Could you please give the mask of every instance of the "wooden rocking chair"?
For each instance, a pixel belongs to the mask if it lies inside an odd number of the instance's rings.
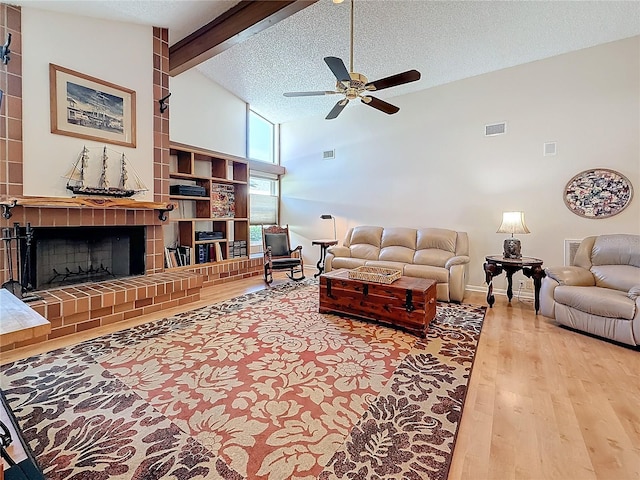
[[[262,232],[264,252],[264,279],[267,284],[272,283],[273,279],[272,274],[274,270],[288,270],[287,276],[292,280],[299,281],[305,279],[302,255],[302,246],[298,246],[292,250],[290,245],[288,225],[285,227],[275,226],[263,227]]]

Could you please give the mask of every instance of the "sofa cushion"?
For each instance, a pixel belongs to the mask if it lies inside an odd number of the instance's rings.
[[[452,253],[456,253],[456,244],[457,232],[452,230],[432,228],[417,229],[416,250],[429,249],[437,249],[447,251]]]
[[[591,262],[593,266],[602,265],[628,265],[640,268],[640,236],[627,234],[614,234],[610,235],[601,235],[596,238],[593,245],[591,253]]]
[[[628,297],[626,291],[622,292],[614,289],[591,286],[565,286],[561,285],[555,288],[554,297],[556,302],[587,313],[603,317],[631,320],[635,314],[635,302]]]
[[[381,238],[383,229],[382,227],[361,226],[353,228],[349,242],[349,246],[352,257],[368,260],[377,260],[379,256],[381,242]]]
[[[640,269],[630,265],[611,264],[607,265],[594,265],[590,269],[595,279],[596,286],[606,288],[627,291],[635,285],[640,284]]]
[[[379,256],[379,260],[384,261],[398,262],[405,263],[412,263],[413,261],[415,250],[401,246],[388,246],[380,249]]]
[[[366,226],[353,227],[353,231],[348,245],[352,246],[356,244],[368,244],[379,248],[381,245],[381,240],[383,229],[382,227]]]
[[[368,244],[352,244],[350,248],[352,258],[358,258],[368,260],[377,260],[379,256],[380,249],[376,246]]]
[[[366,260],[358,258],[340,257],[335,257],[332,261],[331,265],[331,269],[336,270],[342,268],[352,269],[361,266],[365,265]]]
[[[381,243],[381,247],[383,248],[391,246],[401,246],[413,250],[416,248],[416,231],[415,229],[400,227],[392,227],[390,228],[385,228],[382,234]]]
[[[447,269],[429,265],[423,265],[407,264],[404,268],[404,275],[435,280],[438,283],[449,283],[449,272]]]
[[[444,267],[447,261],[455,255],[451,252],[437,249],[422,249],[416,251],[414,255],[412,263],[418,265],[430,265],[440,267]]]

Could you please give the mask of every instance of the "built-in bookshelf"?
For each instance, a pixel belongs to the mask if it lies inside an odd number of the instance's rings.
[[[169,171],[170,187],[170,199],[177,207],[170,212],[168,225],[164,227],[165,261],[167,268],[196,265],[242,258],[248,258],[249,232],[248,181],[249,175],[248,162],[245,158],[171,142]]]

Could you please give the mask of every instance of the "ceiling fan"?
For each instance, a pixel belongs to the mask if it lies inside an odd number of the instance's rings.
[[[416,70],[411,70],[371,82],[362,74],[353,71],[353,36],[354,14],[354,1],[351,0],[350,49],[350,70],[346,69],[344,62],[339,57],[325,57],[324,61],[337,79],[335,90],[299,92],[290,92],[284,93],[285,97],[319,96],[340,94],[345,97],[338,101],[326,117],[326,119],[335,119],[349,102],[358,98],[365,104],[388,114],[394,114],[399,111],[399,107],[372,96],[365,94],[419,80],[422,74]]]

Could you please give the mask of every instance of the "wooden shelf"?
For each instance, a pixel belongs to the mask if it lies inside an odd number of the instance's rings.
[[[202,244],[219,243],[228,241],[225,239],[211,239],[209,240],[195,240],[195,242],[193,243],[197,244],[195,245]]]
[[[169,174],[169,178],[180,179],[188,180],[192,180],[196,181],[197,180],[208,181],[211,179],[207,177],[198,176],[190,174],[178,173],[173,172]]]
[[[180,200],[184,200],[201,201],[205,201],[209,202],[210,201],[210,197],[208,196],[204,197],[200,196],[195,196],[175,195],[170,195],[169,199]]]
[[[205,222],[209,221],[213,222],[224,221],[248,221],[248,218],[229,217],[223,218],[215,217],[192,217],[190,218],[174,218],[169,220],[172,222],[196,222],[205,221]]]
[[[171,185],[181,184],[181,180],[204,188],[207,196],[170,195],[170,199],[179,203],[179,209],[173,214],[165,231],[165,246],[189,247],[190,251],[190,266],[204,264],[195,262],[199,259],[198,251],[208,244],[216,244],[220,247],[221,255],[214,251],[217,262],[250,258],[246,256],[232,256],[239,251],[238,242],[245,242],[240,248],[242,252],[249,247],[249,196],[248,192],[249,176],[248,161],[244,158],[175,143],[170,143],[170,170],[169,177]],[[196,240],[196,231],[211,231],[222,232],[223,238],[212,240]],[[230,198],[233,194],[233,210],[220,203],[220,199]],[[227,213],[235,210],[235,217],[215,217],[215,213]],[[216,187],[216,184],[234,187]],[[207,256],[211,257],[212,253],[207,250]]]
[[[163,203],[144,201],[139,201],[131,198],[103,197],[95,196],[97,197],[6,197],[0,198],[0,203],[3,218],[8,219],[11,217],[11,209],[17,206],[29,207],[52,208],[108,208],[136,210],[136,209],[147,210],[153,209],[159,211],[159,218],[163,221],[167,219],[166,212],[173,210],[175,206],[170,203]]]

